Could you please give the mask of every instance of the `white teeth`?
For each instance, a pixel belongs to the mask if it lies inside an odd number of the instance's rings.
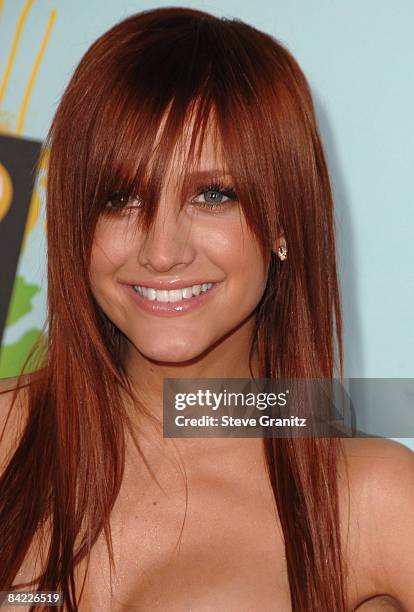
[[[187,287],[182,289],[181,288],[182,294],[183,299],[188,299],[192,297],[192,289],[191,287]]]
[[[139,286],[133,286],[135,291],[145,298],[152,301],[156,300],[162,302],[173,302],[180,301],[184,299],[189,299],[200,294],[200,293],[208,291],[213,285],[213,283],[202,283],[204,284],[172,290],[160,290]]]
[[[169,298],[170,301],[177,301],[183,299],[181,290],[170,290],[172,291],[167,291]]]
[[[168,302],[169,296],[169,291],[167,290],[159,290],[161,291],[156,291],[156,299],[161,302]]]

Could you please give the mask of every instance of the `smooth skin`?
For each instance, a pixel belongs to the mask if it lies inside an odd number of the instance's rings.
[[[261,439],[164,439],[160,430],[128,404],[132,418],[140,428],[142,448],[158,480],[158,485],[143,466],[128,438],[124,480],[111,517],[116,573],[112,599],[109,588],[109,568],[103,536],[93,547],[86,589],[80,608],[81,612],[125,612],[129,610],[213,612],[246,611],[290,611],[290,603],[282,534],[266,470]],[[164,377],[249,377],[248,356],[256,306],[265,288],[269,261],[263,262],[256,241],[249,232],[237,200],[217,213],[199,206],[208,198],[189,192],[188,202],[179,216],[177,190],[173,178],[164,184],[153,232],[144,237],[127,216],[102,218],[96,227],[91,262],[91,286],[99,305],[126,336],[125,357],[129,376],[144,395],[147,408],[157,417],[162,415],[162,382]],[[380,439],[343,439],[346,462],[340,462],[340,510],[344,555],[349,568],[347,591],[349,610],[414,610],[414,453],[398,443]],[[190,280],[221,281],[222,285],[213,297],[191,313],[163,319],[140,309],[122,284],[128,280],[175,279]],[[21,430],[26,402],[22,391],[19,413],[13,412],[2,448],[3,464],[16,443],[14,434]],[[198,173],[224,166],[214,140],[207,137]],[[32,549],[15,582],[31,577],[36,568]],[[4,419],[11,393],[0,396],[0,416]],[[274,250],[286,243],[283,235],[275,239]],[[84,562],[78,567],[78,585],[83,577]],[[14,380],[0,382],[2,387],[12,389]],[[256,355],[252,372],[258,376]],[[170,177],[176,176],[173,163]],[[131,215],[139,214],[139,206]]]
[[[123,484],[111,517],[117,575],[112,599],[109,590],[109,572],[106,549],[102,536],[93,547],[86,589],[80,608],[81,612],[126,612],[130,610],[191,610],[196,612],[254,610],[289,612],[290,606],[282,537],[259,446],[255,439],[181,440],[178,449],[187,474],[189,498],[186,519],[180,548],[177,544],[185,512],[185,486],[171,446],[154,434],[141,437],[142,446],[160,484],[156,485],[129,446]],[[414,455],[409,449],[393,441],[380,439],[343,439],[349,476],[349,492],[343,464],[339,483],[342,538],[345,559],[350,569],[347,591],[349,611],[374,612],[393,610],[414,611],[414,560]],[[23,390],[6,429],[6,435],[1,446],[1,470],[5,467],[7,451],[12,452],[24,421],[26,403]],[[15,581],[30,580],[38,569],[33,546]],[[10,389],[9,393],[0,395],[0,413],[3,427],[15,379],[0,380],[0,390]],[[77,573],[80,585],[85,565],[83,561]]]

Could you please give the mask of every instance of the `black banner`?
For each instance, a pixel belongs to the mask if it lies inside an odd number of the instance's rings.
[[[0,278],[0,344],[2,339],[15,277],[35,179],[37,166],[41,149],[41,142],[8,136],[0,135],[0,262],[1,267]]]

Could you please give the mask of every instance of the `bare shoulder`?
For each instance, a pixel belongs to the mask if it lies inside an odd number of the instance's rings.
[[[352,481],[367,492],[379,494],[386,486],[389,494],[392,490],[397,493],[399,488],[410,484],[414,485],[414,453],[406,446],[393,440],[382,438],[345,438],[340,440],[344,451],[345,467]]]
[[[350,503],[353,508],[358,507],[359,514],[366,514],[371,525],[389,520],[393,516],[400,519],[400,525],[405,524],[414,518],[414,453],[406,446],[393,440],[381,438],[355,438],[351,439],[340,439],[344,450],[341,477],[342,487],[349,486]],[[381,526],[388,531],[387,523]],[[394,524],[391,531],[396,534]],[[414,533],[405,535],[414,537]]]
[[[342,499],[347,498],[349,502],[348,527],[354,532],[350,536],[351,546],[358,566],[370,576],[372,591],[379,593],[386,593],[392,596],[406,609],[414,609],[414,454],[407,446],[392,440],[380,438],[354,438],[341,440],[343,449],[344,469],[341,487]]]
[[[15,401],[11,410],[16,388],[18,385],[18,377],[14,378],[0,379],[0,474],[6,465],[11,453],[15,447],[18,439],[26,422],[28,410],[27,391],[27,387],[22,387],[18,389]],[[21,380],[25,383],[29,381],[28,376]]]

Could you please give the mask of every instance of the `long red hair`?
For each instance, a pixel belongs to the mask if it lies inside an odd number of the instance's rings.
[[[276,256],[271,259],[266,290],[257,308],[253,348],[258,350],[262,378],[333,378],[337,368],[342,381],[342,338],[340,301],[336,267],[332,194],[309,87],[295,59],[276,39],[238,20],[218,18],[201,11],[184,8],[163,8],[132,15],[99,38],[81,60],[60,102],[47,142],[50,151],[47,196],[48,294],[47,345],[41,352],[27,388],[29,415],[21,439],[0,480],[0,590],[9,590],[36,534],[46,529],[49,549],[43,570],[36,583],[39,590],[63,590],[67,611],[78,610],[74,568],[88,553],[103,529],[113,565],[109,519],[123,477],[126,428],[133,433],[121,395],[121,389],[133,394],[121,357],[122,334],[100,310],[89,287],[89,264],[95,227],[110,193],[145,193],[146,206],[139,218],[145,229],[150,229],[168,162],[191,113],[194,123],[191,158],[212,116],[248,224],[266,257],[282,227],[289,250],[289,259],[282,264]],[[335,438],[278,438],[264,440],[268,468],[284,536],[292,609],[296,612],[345,611],[344,563],[341,556],[337,482],[339,441]],[[153,146],[164,118],[159,147]]]

